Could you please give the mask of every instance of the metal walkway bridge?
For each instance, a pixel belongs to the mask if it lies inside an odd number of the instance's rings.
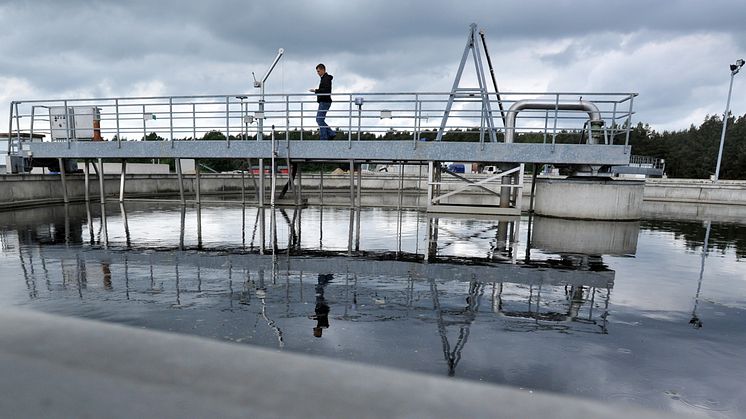
[[[175,159],[177,172],[181,178],[181,159],[257,159],[260,167],[259,185],[264,190],[265,159],[275,168],[278,159],[294,167],[305,162],[349,162],[351,177],[356,164],[364,162],[427,164],[429,188],[429,210],[460,211],[442,204],[447,197],[470,188],[487,190],[500,197],[500,213],[519,213],[524,164],[566,166],[574,172],[595,175],[610,174],[612,167],[630,163],[629,138],[635,93],[503,93],[491,96],[483,89],[454,89],[451,93],[333,93],[334,102],[326,120],[338,133],[333,141],[319,141],[315,130],[316,98],[314,94],[187,96],[16,101],[11,103],[8,149],[11,173],[22,173],[34,166],[54,167],[63,174],[77,171],[77,160],[85,161],[87,182],[89,160],[98,161],[94,168],[101,175],[104,158],[122,161],[122,185],[124,185],[127,159]],[[443,168],[443,162],[473,162],[499,166],[500,172],[480,182],[470,181]],[[440,196],[443,172],[465,182],[464,188]],[[486,110],[498,107],[507,109],[499,118]],[[275,179],[270,174],[272,187],[270,202],[274,203]],[[498,192],[488,188],[492,181],[500,184]]]
[[[499,117],[487,125],[480,91],[460,88],[458,93],[354,93],[332,94],[334,102],[326,121],[339,132],[335,141],[319,142],[315,134],[316,99],[314,94],[190,96],[12,101],[10,111],[8,154],[24,158],[42,159],[219,158],[269,158],[280,155],[303,160],[344,160],[400,162],[453,161],[498,163],[538,163],[564,165],[622,165],[630,163],[628,142],[635,94],[553,93],[500,93],[500,102],[491,96],[489,102],[508,107],[506,124],[502,124]],[[453,97],[453,105],[446,116],[448,101]],[[45,140],[30,140],[42,133]]]

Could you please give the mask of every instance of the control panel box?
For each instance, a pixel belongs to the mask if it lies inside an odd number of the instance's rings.
[[[52,140],[92,140],[94,137],[94,121],[100,121],[100,110],[96,107],[89,107],[83,106],[69,107],[59,106],[49,107],[50,116],[51,134]]]

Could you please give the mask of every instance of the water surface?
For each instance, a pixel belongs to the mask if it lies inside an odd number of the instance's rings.
[[[183,208],[175,204],[131,202],[125,206],[71,205],[0,213],[0,304],[242,343],[486,382],[716,417],[746,417],[744,349],[746,345],[746,225],[700,221],[587,222],[525,217],[517,219],[434,217],[419,212],[377,209],[313,208],[270,211],[227,204]]]

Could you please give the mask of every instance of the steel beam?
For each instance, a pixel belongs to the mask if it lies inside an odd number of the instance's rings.
[[[541,163],[557,165],[568,164],[595,165],[625,165],[629,163],[631,147],[621,145],[503,143],[441,142],[420,142],[415,150],[408,141],[373,140],[369,141],[355,141],[349,145],[343,142],[298,141],[294,140],[289,142],[295,158],[301,160],[332,161],[366,160],[416,162],[439,161],[485,162],[496,163]],[[175,142],[174,147],[166,147],[164,142],[148,141],[123,141],[120,148],[113,142],[83,142],[73,141],[69,147],[63,142],[30,143],[30,150],[35,158],[65,158],[80,159],[103,158],[111,159],[154,158],[186,158],[195,159],[218,158],[248,158],[271,159],[272,154],[271,142],[250,141],[236,142],[228,148],[222,143],[211,141],[191,141]]]

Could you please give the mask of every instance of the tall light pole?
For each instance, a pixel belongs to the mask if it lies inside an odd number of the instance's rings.
[[[728,118],[731,96],[734,77],[740,70],[745,63],[744,59],[740,59],[736,61],[736,63],[730,65],[731,75],[728,95],[726,107],[724,114],[723,125],[720,142],[715,174],[713,182],[717,182],[719,179],[719,175],[721,164],[724,141],[725,137]]]

